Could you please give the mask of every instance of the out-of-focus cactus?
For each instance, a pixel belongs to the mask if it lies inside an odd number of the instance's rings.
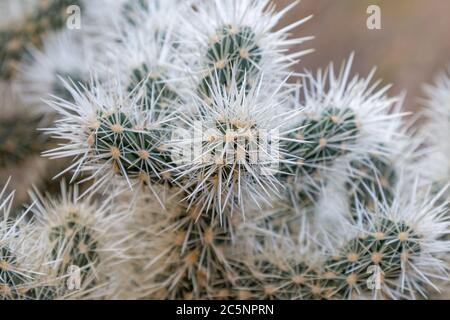
[[[41,0],[35,10],[31,10],[31,13],[24,17],[23,21],[17,22],[17,25],[6,29],[0,30],[0,41],[2,45],[0,48],[0,75],[2,79],[8,79],[12,77],[17,70],[17,66],[27,47],[32,44],[39,47],[42,44],[43,36],[50,32],[62,29],[65,25],[68,14],[66,9],[71,5],[81,6],[82,2],[78,0]]]

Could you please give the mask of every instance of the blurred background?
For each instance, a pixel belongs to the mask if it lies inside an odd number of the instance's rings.
[[[282,25],[293,22],[304,16],[314,15],[313,19],[296,29],[293,33],[297,36],[306,36],[313,35],[315,39],[303,45],[304,48],[315,48],[315,53],[305,56],[298,67],[299,71],[305,68],[314,70],[325,66],[331,61],[338,65],[354,51],[355,52],[354,73],[367,74],[374,66],[379,67],[375,78],[381,78],[385,84],[390,83],[394,85],[390,93],[395,94],[407,89],[407,97],[405,103],[405,110],[414,111],[421,107],[416,99],[422,96],[421,87],[423,83],[431,83],[436,74],[450,64],[450,0],[303,0],[290,12]],[[381,30],[369,30],[366,25],[367,18],[371,16],[367,12],[368,5],[378,5],[381,10]],[[291,3],[291,0],[275,0],[277,8],[282,8]]]

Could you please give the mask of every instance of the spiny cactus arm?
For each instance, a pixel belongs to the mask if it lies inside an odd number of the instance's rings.
[[[414,231],[402,222],[394,222],[390,220],[383,220],[374,230],[370,236],[361,236],[352,240],[335,256],[329,258],[322,267],[309,267],[307,263],[291,261],[282,265],[266,259],[256,260],[251,264],[236,263],[234,272],[238,275],[233,288],[237,298],[244,299],[356,299],[370,297],[376,299],[420,298],[415,295],[418,291],[423,299],[429,295],[430,279],[425,277],[435,275],[433,270],[427,275],[416,269],[422,262],[421,240]],[[376,278],[380,280],[378,289],[370,285],[377,285]],[[437,279],[445,279],[445,273]],[[375,272],[380,272],[379,277]],[[431,286],[436,287],[436,283]]]
[[[425,97],[421,100],[421,104],[425,107],[423,112],[419,115],[426,119],[425,123],[416,134],[416,138],[423,142],[422,149],[422,159],[416,163],[416,169],[417,173],[422,175],[424,180],[435,185],[436,191],[447,185],[450,180],[450,171],[448,159],[450,158],[450,149],[446,141],[450,133],[450,99],[450,66],[437,75],[433,83],[426,85],[424,91]],[[444,195],[445,202],[448,198],[448,193]]]
[[[433,196],[429,194],[422,197],[418,191],[418,184],[416,180],[411,196],[403,197],[397,190],[391,203],[386,200],[376,200],[377,195],[372,191],[374,209],[367,209],[361,204],[357,205],[361,215],[365,217],[361,223],[359,233],[345,245],[335,259],[330,259],[325,266],[341,278],[340,292],[345,297],[350,297],[354,294],[360,294],[372,288],[367,288],[368,278],[371,274],[369,268],[377,268],[379,275],[378,290],[367,292],[377,298],[382,297],[392,299],[405,298],[427,298],[431,292],[439,287],[441,279],[447,277],[448,266],[442,258],[450,248],[448,241],[444,239],[448,233],[449,222],[445,203],[438,204],[439,194]]]
[[[207,211],[212,210],[216,215],[236,211],[245,212],[244,200],[248,199],[253,202],[264,201],[281,187],[277,177],[280,162],[288,161],[289,157],[279,146],[281,141],[287,140],[285,125],[301,111],[287,112],[283,110],[285,100],[279,97],[277,91],[269,91],[260,77],[258,86],[253,87],[248,91],[241,87],[233,79],[232,86],[228,91],[220,84],[220,80],[216,77],[215,84],[211,87],[213,94],[210,105],[200,97],[194,100],[194,112],[180,115],[180,123],[184,123],[186,128],[176,132],[176,138],[172,140],[171,145],[175,166],[173,170],[188,196],[187,200]],[[280,108],[280,113],[274,116],[271,111]]]
[[[51,111],[42,101],[52,95],[73,102],[70,92],[67,91],[61,78],[67,81],[71,81],[78,86],[84,85],[85,86],[89,85],[90,76],[89,72],[93,67],[95,59],[99,59],[102,53],[92,42],[86,32],[80,31],[76,33],[72,30],[66,30],[51,34],[44,39],[41,47],[32,47],[28,49],[28,53],[21,61],[19,67],[19,72],[15,80],[21,97],[26,103],[35,107],[42,107],[46,112]]]
[[[407,195],[401,192],[404,188],[396,188],[391,200],[382,194],[381,200],[373,189],[370,193],[374,207],[369,209],[364,203],[358,203],[357,208],[360,218],[356,224],[351,220],[347,220],[346,232],[339,235],[331,230],[336,238],[325,241],[316,235],[312,235],[316,241],[315,245],[299,242],[294,231],[284,228],[278,228],[279,215],[267,213],[274,218],[254,219],[244,224],[244,228],[236,234],[240,242],[245,241],[250,244],[244,254],[236,255],[233,265],[237,279],[233,284],[237,296],[249,299],[370,299],[411,299],[426,298],[443,284],[442,280],[448,281],[448,263],[444,258],[448,253],[450,246],[447,240],[449,222],[446,204],[439,201],[444,190],[437,194],[424,193],[418,180],[407,182],[403,176],[398,182],[400,186],[405,184],[412,185],[411,193]],[[290,255],[291,250],[296,253],[303,252],[304,256]],[[327,251],[326,248],[335,248]]]
[[[349,207],[352,212],[354,217],[357,218],[357,205],[365,206],[369,210],[373,210],[376,206],[374,202],[378,202],[391,204],[397,191],[400,182],[410,177],[417,177],[425,191],[433,183],[431,178],[426,176],[422,170],[422,166],[431,151],[430,147],[426,145],[427,138],[420,135],[421,129],[417,129],[416,119],[415,120],[406,122],[390,141],[380,145],[377,153],[360,154],[347,164],[347,176],[345,179],[345,187],[349,201]],[[402,184],[404,195],[413,192],[414,182],[409,185]],[[434,188],[434,193],[439,193],[444,186],[436,186]]]
[[[345,180],[345,174],[341,170],[347,170],[343,164],[355,162],[372,154],[391,155],[396,146],[392,147],[392,140],[398,139],[399,128],[401,124],[400,119],[403,114],[396,112],[390,115],[389,110],[400,103],[401,97],[390,98],[386,94],[387,86],[376,91],[377,84],[370,86],[373,72],[366,78],[355,77],[351,80],[350,75],[353,54],[347,63],[343,64],[341,71],[336,73],[332,64],[325,72],[319,71],[316,76],[309,74],[304,78],[301,90],[295,99],[299,101],[295,105],[304,107],[304,111],[297,121],[299,129],[290,131],[290,137],[298,139],[286,143],[285,147],[292,158],[291,162],[286,165],[282,165],[283,169],[282,179],[288,181],[288,194],[297,194],[299,190],[308,196],[299,199],[308,198],[318,202],[320,195],[317,190],[328,184],[330,180],[325,178],[330,175],[341,175]]]
[[[40,244],[41,248],[39,270],[39,277],[35,280],[33,291],[29,292],[28,299],[67,299],[104,298],[112,295],[111,291],[113,279],[111,265],[120,266],[125,258],[121,244],[121,240],[117,236],[115,226],[124,222],[126,215],[113,205],[111,197],[103,200],[100,204],[91,197],[87,197],[82,200],[78,200],[79,194],[77,186],[69,187],[62,180],[60,196],[56,197],[45,196],[36,191],[30,194],[34,202],[29,211],[33,214],[34,220],[32,227],[37,234],[28,241]]]
[[[189,11],[181,18],[185,20],[180,36],[180,45],[188,47],[191,54],[186,56],[188,63],[197,78],[197,86],[193,89],[208,102],[211,97],[210,87],[217,72],[221,85],[228,89],[234,79],[239,87],[243,85],[244,75],[248,78],[245,84],[246,90],[255,84],[252,82],[263,74],[267,76],[267,83],[272,83],[276,88],[282,80],[292,74],[288,69],[298,61],[301,56],[311,52],[311,50],[303,50],[285,54],[288,48],[296,44],[300,44],[312,38],[287,39],[291,30],[308,21],[310,17],[297,21],[283,28],[277,30],[277,26],[283,16],[298,3],[293,3],[277,13],[274,7],[269,1],[255,1],[251,0],[239,1],[234,0],[225,2],[211,1],[192,6]]]
[[[180,48],[175,39],[175,34],[181,27],[179,17],[182,5],[178,0],[160,1],[149,1],[142,7],[141,3],[133,3],[133,17],[138,23],[131,23],[122,17],[117,17],[117,35],[114,40],[106,43],[107,48],[104,59],[100,59],[98,69],[108,77],[111,73],[121,76],[125,91],[134,92],[136,87],[141,86],[145,87],[145,101],[143,107],[147,111],[151,110],[146,104],[155,104],[154,113],[166,112],[175,106],[180,99],[185,98],[186,93],[180,93],[182,86],[180,82],[185,81],[188,77],[181,59],[187,52]]]
[[[358,131],[356,117],[353,111],[345,108],[341,110],[329,107],[324,109],[318,116],[307,117],[300,125],[300,130],[291,133],[292,137],[304,142],[300,144],[295,142],[290,143],[287,147],[289,153],[298,157],[296,165],[286,166],[285,170],[289,173],[298,170],[305,171],[299,175],[310,175],[321,169],[326,169],[332,166],[334,160],[340,156],[342,156],[349,152],[348,147],[354,143],[358,135]]]
[[[230,258],[233,277],[228,279],[231,283],[231,299],[275,299],[292,300],[315,299],[330,299],[335,298],[335,289],[333,285],[331,275],[325,274],[322,264],[321,250],[309,250],[292,239],[289,232],[276,230],[267,224],[265,228],[261,226],[255,229],[254,223],[243,223],[240,229],[235,232],[239,243]],[[247,243],[247,247],[241,243]]]
[[[164,173],[170,166],[170,160],[164,148],[165,137],[170,134],[166,125],[170,119],[153,119],[153,113],[143,113],[141,96],[122,93],[119,82],[112,88],[101,85],[94,79],[88,88],[79,88],[75,85],[65,84],[66,88],[72,95],[76,102],[72,103],[62,100],[49,102],[63,118],[55,124],[54,128],[47,129],[47,132],[64,141],[60,146],[44,154],[53,158],[74,157],[74,163],[64,171],[74,170],[74,178],[82,173],[86,173],[86,179],[95,179],[94,183],[87,192],[100,189],[104,186],[113,184],[119,181],[124,181],[130,187],[141,185],[151,188],[151,182],[164,182],[169,177]]]
[[[14,196],[14,191],[8,194],[7,191],[10,179],[2,187],[0,194],[0,300],[19,299],[23,299],[27,297],[28,292],[33,289],[33,284],[39,273],[38,269],[39,265],[36,262],[36,258],[42,248],[36,243],[28,242],[28,239],[35,236],[35,232],[31,225],[27,220],[29,209],[15,216],[11,212],[12,204]]]
[[[350,175],[349,180],[346,184],[348,190],[350,205],[353,210],[356,210],[357,203],[371,209],[375,207],[374,201],[385,201],[389,204],[393,199],[395,186],[398,179],[394,161],[388,157],[383,155],[369,155],[368,159],[357,160],[350,162]],[[373,196],[372,192],[375,192],[375,199]]]
[[[135,291],[139,293],[139,298],[152,299],[206,299],[229,297],[225,292],[230,285],[227,281],[230,268],[227,253],[233,242],[234,218],[224,217],[221,224],[219,217],[203,212],[198,208],[190,208],[185,204],[179,202],[181,196],[172,192],[172,196],[167,198],[163,205],[165,209],[161,211],[160,206],[154,201],[144,201],[137,206],[127,228],[129,234],[134,234],[139,237],[139,241],[133,241],[134,245],[130,250],[129,256],[136,258],[129,260],[135,266],[129,269],[136,270],[137,286]]]

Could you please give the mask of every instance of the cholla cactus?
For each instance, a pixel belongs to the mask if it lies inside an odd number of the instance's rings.
[[[269,0],[202,0],[78,1],[87,25],[79,33],[63,30],[66,1],[44,1],[56,14],[48,19],[40,7],[31,7],[14,31],[0,31],[10,42],[0,53],[3,78],[13,77],[10,67],[20,61],[20,74],[15,80],[23,100],[35,109],[43,100],[55,111],[52,125],[38,124],[58,145],[44,152],[44,156],[72,160],[57,177],[71,173],[70,187],[63,181],[60,196],[33,190],[26,213],[9,214],[12,199],[2,187],[0,234],[0,296],[6,299],[382,299],[427,298],[448,281],[449,231],[446,191],[447,178],[435,182],[437,176],[425,175],[428,155],[440,154],[443,176],[447,177],[449,152],[442,144],[449,129],[447,102],[450,90],[448,77],[443,75],[435,88],[428,89],[430,109],[434,110],[426,135],[403,124],[402,96],[389,97],[388,87],[372,81],[374,70],[366,77],[352,76],[353,54],[338,72],[332,64],[322,71],[297,73],[291,69],[311,49],[293,49],[312,37],[292,39],[288,32],[308,21],[309,16],[278,30],[279,23],[296,2],[277,12]],[[5,147],[25,145],[0,164],[7,167],[32,153],[37,138],[19,139],[25,130],[12,126],[10,118],[0,118],[4,137],[12,137],[20,143],[0,143]],[[112,5],[106,19],[96,11],[106,4]],[[41,24],[54,33],[45,38]],[[32,55],[23,60],[25,45]],[[19,124],[25,125],[23,113]]]
[[[200,207],[188,208],[187,204],[179,203],[180,195],[173,194],[164,200],[165,211],[161,211],[160,205],[153,199],[141,199],[135,208],[135,212],[127,228],[127,233],[132,234],[141,239],[138,246],[136,241],[132,240],[133,246],[129,255],[133,257],[134,272],[130,272],[138,285],[138,293],[141,298],[159,299],[164,298],[177,299],[218,298],[221,287],[216,286],[214,282],[223,281],[230,269],[227,253],[233,241],[233,230],[238,220],[225,217],[223,221],[209,212],[203,211]]]
[[[346,161],[357,163],[361,156],[391,154],[397,145],[392,145],[392,139],[399,137],[400,114],[389,114],[394,105],[400,98],[389,98],[385,93],[388,87],[384,87],[376,91],[377,83],[371,86],[373,71],[366,79],[356,77],[350,80],[350,72],[353,55],[347,64],[343,65],[340,73],[336,74],[332,65],[325,72],[319,71],[316,77],[310,74],[304,78],[303,83],[301,102],[305,108],[303,116],[299,117],[300,130],[291,131],[291,136],[301,141],[300,143],[290,142],[287,148],[290,153],[298,158],[297,163],[286,167],[285,171],[294,174],[294,185],[297,180],[299,184],[317,184],[317,177],[324,171],[332,169],[335,162],[339,159],[346,158]]]
[[[39,245],[27,241],[28,237],[32,237],[36,234],[34,229],[25,221],[27,213],[26,211],[14,218],[11,210],[14,192],[7,194],[8,180],[0,192],[0,213],[2,214],[0,222],[0,298],[3,300],[25,298],[33,289],[32,284],[39,275],[37,260],[35,257],[39,255]]]
[[[288,40],[288,32],[312,18],[310,17],[300,20],[282,29],[274,31],[275,27],[286,13],[294,7],[296,3],[292,3],[283,10],[277,13],[271,3],[265,0],[261,1],[246,0],[244,1],[231,1],[226,4],[220,1],[195,1],[191,10],[186,13],[185,17],[186,22],[183,26],[181,37],[181,45],[186,45],[188,49],[185,58],[198,79],[196,83],[198,92],[206,101],[210,101],[212,92],[210,87],[216,84],[217,78],[221,85],[227,88],[237,85],[239,90],[242,85],[249,89],[256,82],[262,73],[266,76],[265,83],[278,87],[279,83],[291,73],[289,69],[301,57],[312,50],[305,50],[284,54],[291,46],[302,43],[312,38],[309,37]]]
[[[386,197],[382,200],[374,199],[375,208],[370,210],[359,207],[358,211],[363,221],[357,231],[356,236],[345,245],[339,254],[327,263],[327,268],[346,277],[347,284],[342,287],[347,295],[356,293],[360,295],[364,282],[368,281],[367,266],[374,265],[378,267],[379,277],[378,289],[374,294],[381,294],[388,298],[421,297],[427,297],[427,287],[439,288],[440,279],[448,279],[445,257],[448,253],[447,239],[449,222],[445,203],[437,204],[440,194],[432,196],[428,193],[418,194],[419,187],[416,181],[410,196],[403,197],[398,194],[398,188],[391,205],[387,202]]]
[[[448,120],[449,116],[450,108],[448,101],[450,97],[450,71],[447,70],[440,73],[437,77],[434,85],[429,85],[425,86],[426,99],[421,100],[426,107],[425,114],[427,122],[423,129],[419,134],[424,137],[424,143],[427,148],[423,154],[423,158],[420,164],[423,168],[427,168],[427,175],[423,177],[429,180],[439,188],[447,184],[450,179],[449,170],[448,159],[450,155],[450,150],[445,141],[450,129],[450,124]]]
[[[24,58],[19,68],[20,72],[17,83],[22,97],[28,104],[40,106],[43,99],[49,99],[50,94],[70,101],[71,97],[69,93],[64,87],[63,83],[60,78],[73,81],[76,85],[82,84],[87,85],[90,79],[89,72],[94,59],[93,56],[94,50],[85,48],[90,45],[87,41],[86,36],[71,33],[66,31],[52,35],[46,38],[43,43],[42,50],[35,48],[30,49],[30,55]]]
[[[145,103],[146,99],[142,99],[142,89],[139,94],[121,92],[120,81],[105,88],[96,81],[92,81],[88,88],[84,87],[81,89],[76,85],[65,84],[66,89],[73,95],[74,104],[63,100],[51,102],[51,105],[61,114],[66,115],[54,129],[49,130],[55,137],[66,141],[61,146],[48,152],[47,155],[56,158],[71,156],[75,156],[76,161],[68,169],[75,169],[74,178],[81,173],[89,173],[88,179],[96,180],[91,188],[98,189],[105,185],[111,185],[116,179],[126,181],[130,187],[141,184],[151,187],[151,182],[164,182],[166,176],[170,178],[166,171],[170,164],[170,160],[164,144],[168,129],[166,125],[170,120],[170,115],[164,115],[153,111],[156,107],[156,102]]]
[[[281,186],[276,174],[279,170],[279,163],[288,163],[289,159],[283,159],[286,153],[279,147],[280,143],[286,140],[288,130],[286,127],[290,120],[298,115],[299,111],[281,111],[285,102],[278,91],[268,91],[263,85],[263,78],[258,80],[258,85],[247,90],[234,80],[229,90],[224,89],[217,74],[211,86],[211,103],[209,104],[199,97],[194,101],[195,109],[191,114],[179,116],[188,128],[178,133],[180,137],[172,142],[173,154],[181,154],[181,159],[174,162],[176,166],[173,170],[177,173],[177,180],[183,180],[183,188],[190,202],[199,206],[204,210],[221,214],[225,211],[233,212],[237,207],[244,211],[245,199],[259,203],[265,196],[269,196]],[[281,109],[279,115],[273,116],[269,111],[277,108]],[[290,141],[297,141],[291,137]]]
[[[185,67],[180,63],[180,57],[184,55],[176,41],[174,31],[180,27],[178,19],[176,7],[182,4],[176,0],[167,1],[139,1],[135,3],[126,3],[124,17],[119,17],[116,28],[119,35],[115,41],[107,43],[108,48],[105,53],[105,58],[100,63],[99,69],[104,69],[104,74],[114,77],[120,76],[121,82],[125,90],[132,92],[137,86],[142,84],[145,89],[144,107],[150,109],[149,104],[155,104],[155,112],[166,112],[182,97],[178,91],[182,88],[177,84],[186,74],[181,70]],[[130,22],[131,16],[134,22]]]
[[[68,189],[63,181],[61,185],[61,193],[59,197],[44,196],[38,193],[31,194],[33,202],[29,210],[33,215],[33,230],[38,234],[28,240],[39,244],[41,263],[39,271],[42,275],[35,283],[35,292],[40,294],[36,299],[99,298],[112,294],[108,291],[111,284],[107,282],[111,276],[109,267],[104,266],[120,265],[123,254],[123,250],[120,245],[121,240],[113,229],[116,225],[122,223],[123,213],[113,206],[111,199],[104,199],[101,204],[91,198],[86,198],[80,201],[76,199],[79,195],[77,187]]]

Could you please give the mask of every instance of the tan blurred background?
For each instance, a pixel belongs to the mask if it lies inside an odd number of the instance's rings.
[[[294,33],[298,36],[313,35],[315,39],[305,44],[301,48],[313,48],[317,51],[305,57],[298,67],[299,71],[304,68],[313,69],[327,65],[329,61],[334,61],[338,65],[355,50],[355,56],[354,71],[364,75],[368,73],[373,66],[378,66],[378,71],[375,77],[383,79],[384,83],[393,83],[394,87],[389,93],[394,94],[406,89],[408,94],[405,105],[407,110],[416,110],[420,107],[416,98],[422,96],[421,87],[424,82],[431,82],[436,74],[450,63],[450,0],[303,0],[293,10],[289,12],[283,24],[297,20],[313,13],[314,18],[305,24],[297,28]],[[369,30],[366,25],[366,21],[369,16],[366,12],[369,5],[377,4],[381,10],[382,30]],[[275,0],[277,8],[281,8],[292,2],[291,0]]]

